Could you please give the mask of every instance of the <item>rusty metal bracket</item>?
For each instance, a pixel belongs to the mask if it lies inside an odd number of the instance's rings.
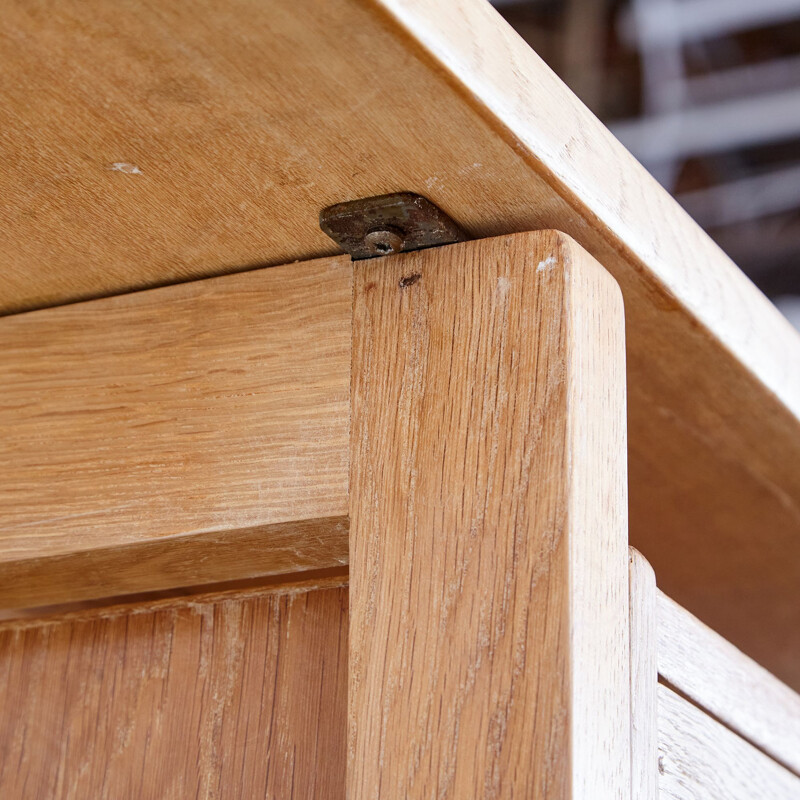
[[[467,237],[455,222],[440,209],[424,197],[410,192],[401,192],[335,204],[320,211],[320,228],[355,260],[370,258],[464,241]]]

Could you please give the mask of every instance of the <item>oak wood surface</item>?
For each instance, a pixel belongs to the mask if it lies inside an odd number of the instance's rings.
[[[487,3],[464,0],[381,0],[381,5],[421,46],[433,65],[443,66],[458,89],[473,98],[473,106],[543,179],[547,188],[529,187],[517,197],[536,198],[539,224],[568,232],[616,277],[624,296],[627,333],[630,517],[630,540],[651,562],[665,591],[790,684],[800,689],[800,605],[796,597],[800,574],[800,338],[708,238],[560,82]],[[480,194],[466,194],[466,204],[479,197],[481,213],[492,218],[485,206],[507,200],[500,190],[486,198],[486,186]],[[449,172],[437,175],[453,186]]]
[[[668,688],[658,684],[659,763],[659,797],[663,800],[795,800],[800,794],[800,777],[789,771],[715,720]]]
[[[658,753],[657,690],[658,679],[657,648],[656,582],[653,570],[641,554],[630,547],[629,581],[630,599],[631,711],[631,800],[658,800]]]
[[[800,696],[662,593],[657,592],[658,671],[662,679],[733,730],[789,769],[800,776]]]
[[[349,520],[346,516],[294,521],[238,530],[204,532],[82,550],[0,563],[0,603],[5,612],[53,605],[236,581],[265,576],[284,576],[299,572],[339,567],[345,570],[349,560],[348,545]]]
[[[624,357],[622,309],[618,290],[608,275],[569,238],[554,232],[539,232],[466,243],[355,264],[354,283],[350,561],[349,797],[353,800],[383,796],[411,798],[524,797],[621,798],[630,789],[628,608],[625,481]]]
[[[0,793],[4,798],[184,800],[188,798],[286,798],[332,800],[345,797],[347,657],[347,587],[312,590],[302,587],[156,603],[0,626]]]
[[[7,312],[335,252],[316,224],[319,210],[330,203],[402,189],[425,193],[476,237],[547,227],[566,231],[599,260],[617,280],[625,298],[628,351],[631,539],[652,562],[664,590],[787,681],[800,687],[800,612],[794,592],[800,580],[800,340],[781,316],[483,0],[335,0],[201,1],[165,5],[142,0],[45,3],[41,0],[10,0],[4,5],[0,105],[3,109],[0,247],[3,257],[0,309]]]
[[[347,561],[348,416],[352,266],[344,256],[13,316],[0,321],[0,578],[0,602],[47,603],[264,574],[341,565]]]

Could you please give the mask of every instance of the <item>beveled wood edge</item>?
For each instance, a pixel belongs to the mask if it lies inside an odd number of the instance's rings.
[[[22,630],[51,625],[58,625],[64,622],[114,618],[131,614],[163,609],[177,609],[199,604],[242,600],[267,594],[275,596],[344,587],[350,582],[347,566],[322,570],[311,570],[241,581],[182,588],[178,590],[101,598],[96,601],[79,602],[26,609],[15,609],[0,612],[0,630]]]
[[[56,555],[43,558],[0,563],[0,609],[22,609],[94,600],[115,596],[132,595],[272,576],[292,575],[309,570],[335,569],[347,566],[349,521],[347,515],[327,518],[291,521],[240,530],[214,531]]]

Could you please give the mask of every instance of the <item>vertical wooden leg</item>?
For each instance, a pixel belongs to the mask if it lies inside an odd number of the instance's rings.
[[[630,795],[629,675],[624,336],[621,298],[613,279],[567,236],[537,231],[357,263],[355,267],[351,439],[349,799],[575,798],[602,800]]]

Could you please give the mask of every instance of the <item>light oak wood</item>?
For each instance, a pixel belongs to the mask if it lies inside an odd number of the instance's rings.
[[[26,609],[44,605],[70,603],[186,587],[193,587],[272,575],[284,575],[339,566],[345,570],[349,559],[348,546],[349,521],[346,516],[294,521],[238,530],[206,532],[82,550],[78,541],[74,552],[0,562],[0,603],[4,609]]]
[[[796,800],[800,795],[800,778],[790,772],[716,721],[663,685],[658,685],[659,758],[659,797],[663,800]]]
[[[800,607],[794,596],[800,580],[800,341],[783,318],[483,0],[272,1],[232,0],[222,6],[203,0],[156,9],[144,2],[65,1],[45,10],[36,2],[8,0],[0,52],[8,79],[0,81],[3,223],[0,228],[3,275],[0,310],[7,312],[335,252],[316,224],[319,210],[330,203],[402,189],[425,193],[476,237],[549,227],[568,232],[613,274],[625,297],[628,351],[631,540],[652,561],[664,590],[787,681],[800,687]]]
[[[658,749],[657,694],[658,674],[657,655],[656,582],[654,572],[643,556],[634,549],[630,548],[629,582],[630,596],[631,714],[631,800],[658,800]]]
[[[337,566],[347,562],[349,388],[352,267],[349,258],[338,257],[14,316],[0,320],[0,588],[0,603],[42,604],[265,574]]]
[[[658,592],[658,672],[665,681],[740,735],[800,776],[800,696],[661,592]]]
[[[157,603],[25,623],[0,624],[0,792],[4,798],[184,800],[188,798],[286,798],[332,800],[345,797],[347,656],[347,588],[311,590],[303,586],[273,591]]]
[[[160,590],[124,594],[41,606],[13,607],[0,609],[0,623],[9,621],[40,620],[51,617],[86,612],[96,609],[106,609],[123,605],[136,605],[180,598],[187,599],[209,594],[219,595],[223,593],[267,591],[276,587],[283,588],[301,583],[317,588],[332,581],[338,585],[347,581],[348,566],[337,566],[318,570],[314,569],[291,573],[280,573],[212,583],[192,584]]]
[[[568,237],[540,231],[356,263],[354,280],[350,564],[349,798],[409,798],[526,797],[621,798],[630,790],[628,604],[626,526],[624,347],[621,297],[612,279]]]

